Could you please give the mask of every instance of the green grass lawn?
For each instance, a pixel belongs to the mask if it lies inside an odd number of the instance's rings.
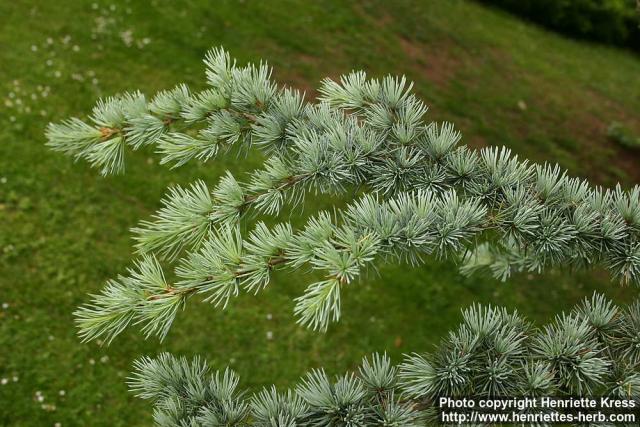
[[[200,354],[217,367],[232,366],[242,377],[243,385],[255,388],[274,381],[280,387],[290,386],[307,370],[324,365],[333,374],[354,366],[365,353],[387,351],[397,362],[403,352],[426,351],[460,319],[459,310],[474,301],[505,305],[541,322],[598,289],[620,302],[629,301],[637,292],[610,283],[606,274],[551,271],[543,276],[521,275],[504,284],[485,277],[461,278],[454,264],[434,261],[423,267],[382,266],[344,292],[343,320],[323,335],[295,326],[292,301],[310,281],[282,272],[260,296],[241,296],[224,312],[193,300],[163,343],[143,339],[136,329],[122,335],[109,347],[79,343],[73,321],[73,310],[131,263],[132,241],[128,230],[156,210],[167,186],[202,178],[213,184],[227,168],[241,176],[261,163],[256,153],[244,161],[232,155],[174,170],[156,164],[159,158],[149,151],[130,155],[125,176],[104,178],[84,164],[45,149],[43,132],[47,122],[87,113],[98,97],[138,88],[149,94],[185,81],[195,89],[204,87],[203,53],[212,46],[223,45],[242,61],[268,59],[278,80],[313,93],[320,79],[362,68],[374,75],[404,74],[414,81],[416,90],[429,104],[431,119],[455,121],[470,146],[505,145],[536,161],[555,161],[598,184],[631,186],[640,179],[639,154],[607,140],[606,129],[614,120],[640,135],[640,58],[624,51],[568,40],[471,2],[450,0],[329,2],[287,1],[115,1],[0,1],[0,370],[0,424],[10,426],[148,426],[152,420],[148,406],[127,392],[125,379],[135,358],[164,351],[187,355]],[[308,200],[308,210],[331,206],[331,199]]]

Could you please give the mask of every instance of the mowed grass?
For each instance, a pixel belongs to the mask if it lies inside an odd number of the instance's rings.
[[[558,162],[574,175],[588,177],[598,184],[631,186],[640,179],[639,154],[607,141],[606,128],[614,119],[640,134],[640,59],[629,52],[568,40],[471,2],[450,0],[330,2],[282,1],[91,2],[77,1],[43,1],[0,2],[0,305],[0,424],[10,426],[134,426],[151,424],[150,406],[129,394],[125,382],[134,358],[166,351],[191,356],[199,353],[219,369],[229,365],[241,375],[243,385],[254,389],[273,382],[280,387],[293,386],[299,375],[323,365],[331,374],[353,368],[364,354],[386,351],[398,362],[404,352],[427,351],[460,319],[459,310],[475,301],[508,306],[542,322],[598,289],[619,302],[629,302],[637,292],[611,283],[606,273],[553,271],[540,276],[521,274],[504,284],[487,277],[462,278],[453,262],[431,260],[423,267],[383,265],[343,292],[343,320],[324,334],[312,333],[295,325],[291,302],[313,279],[302,273],[278,273],[269,288],[258,296],[242,295],[224,312],[194,299],[180,315],[166,341],[145,340],[135,328],[119,337],[110,347],[79,343],[71,312],[111,279],[131,265],[133,243],[128,230],[157,209],[167,186],[203,179],[213,186],[227,168],[239,177],[261,164],[259,155],[251,153],[246,159],[233,154],[202,164],[193,163],[174,171],[157,164],[158,157],[149,150],[128,155],[126,175],[101,178],[95,170],[45,149],[43,133],[47,122],[86,114],[98,97],[138,88],[149,95],[184,81],[197,90],[205,87],[202,59],[208,47],[223,45],[242,62],[268,59],[278,80],[303,89],[311,96],[323,76],[336,77],[353,69],[366,69],[371,75],[404,74],[415,83],[415,90],[429,103],[431,119],[454,121],[463,132],[464,142],[473,146],[504,145],[533,160]],[[309,197],[305,212],[344,204],[344,200]]]

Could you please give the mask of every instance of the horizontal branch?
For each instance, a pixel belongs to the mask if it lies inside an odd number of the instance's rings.
[[[155,358],[143,358],[137,361],[128,385],[136,395],[153,403],[155,417],[171,425],[287,426],[302,425],[346,425],[356,419],[359,425],[419,426],[440,424],[440,397],[477,399],[516,398],[548,396],[577,398],[582,397],[607,396],[613,399],[630,399],[640,404],[639,339],[640,303],[636,302],[622,309],[600,295],[595,294],[568,313],[560,315],[551,323],[542,328],[535,328],[524,318],[503,308],[474,305],[463,311],[461,325],[449,332],[432,353],[405,355],[402,363],[395,367],[388,356],[376,354],[364,359],[356,371],[331,378],[321,369],[308,372],[293,390],[279,392],[273,385],[253,394],[238,390],[239,377],[230,370],[213,372],[205,362],[197,357],[191,361],[164,353]]]
[[[540,207],[540,201],[530,195],[515,192],[491,209],[479,196],[460,196],[454,191],[439,193],[422,190],[384,200],[368,195],[349,205],[334,218],[324,211],[313,217],[297,232],[288,222],[269,228],[261,221],[245,240],[237,227],[221,227],[205,239],[200,249],[182,260],[176,269],[177,281],[171,288],[184,290],[184,295],[203,294],[206,300],[223,307],[242,290],[256,293],[268,285],[274,269],[298,269],[304,265],[321,273],[324,279],[309,286],[303,295],[296,299],[295,311],[300,323],[315,329],[325,330],[330,322],[340,320],[340,288],[353,282],[367,266],[391,258],[416,264],[428,257],[461,259],[476,242],[491,242],[493,246],[508,249],[511,258],[509,263],[500,262],[500,274],[504,277],[514,270],[541,271],[547,267],[572,265],[579,267],[601,265],[623,282],[631,276],[637,283],[640,260],[626,255],[637,246],[634,234],[624,229],[613,234],[611,225],[624,222],[612,219],[610,207],[594,201],[589,205],[580,205],[580,214],[567,212],[562,215],[557,211]],[[105,317],[105,312],[95,313],[93,306],[79,310],[82,315],[79,324],[83,334],[94,335],[94,317]],[[174,318],[157,319],[159,336],[164,336]],[[122,330],[119,321],[99,332],[109,334]],[[147,313],[145,305],[129,305],[132,313]],[[583,216],[588,217],[588,230],[584,228]],[[467,256],[467,263],[479,262]],[[121,305],[114,305],[112,310],[121,310]],[[166,295],[166,289],[162,287],[160,295]],[[131,320],[140,315],[131,313]]]

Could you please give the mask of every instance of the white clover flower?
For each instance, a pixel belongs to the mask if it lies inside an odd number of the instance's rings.
[[[131,29],[120,32],[120,37],[124,43],[127,47],[131,46],[133,42],[133,31]]]
[[[52,412],[56,410],[57,409],[55,404],[42,404],[41,407],[44,410],[48,412]]]

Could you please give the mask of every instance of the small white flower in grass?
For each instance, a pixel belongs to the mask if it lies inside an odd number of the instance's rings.
[[[36,93],[32,93],[31,95],[31,99],[33,100],[37,100],[37,95]]]
[[[28,106],[26,106],[24,110],[26,113],[31,113],[31,108]]]
[[[62,424],[60,422],[56,422],[54,425],[54,427],[62,427]]]
[[[2,304],[2,308],[6,310],[7,309],[9,308],[9,303],[5,303],[7,302],[3,303]],[[2,179],[0,180],[3,184],[7,182],[7,181],[6,177],[2,177]]]
[[[94,85],[98,85],[99,81],[97,78],[93,78],[92,80],[92,84]]]
[[[12,99],[16,97],[14,96],[16,96],[14,92],[9,92],[8,96],[10,97],[8,98],[12,98]]]
[[[19,98],[17,98],[15,102],[17,106],[18,105],[22,105],[22,100]]]
[[[100,362],[105,363],[107,363],[109,361],[109,357],[106,355],[105,355],[100,358]]]
[[[46,42],[48,45],[52,45],[53,43],[53,39],[50,37],[49,36],[46,40]]]
[[[5,385],[10,381],[6,378],[2,378],[1,380],[0,378],[0,384]]]
[[[52,335],[49,335],[48,337],[49,341],[52,341],[56,338]]]
[[[93,3],[92,5],[92,9],[97,10],[99,6],[98,5],[97,3]]]
[[[5,99],[4,104],[5,106],[9,108],[13,106],[13,102],[9,99]]]
[[[266,336],[267,340],[272,340],[273,338],[273,332],[271,331],[267,331]]]
[[[129,29],[129,30],[124,31],[120,32],[120,37],[124,43],[127,47],[131,46],[133,42],[133,31]]]
[[[92,357],[89,361],[90,366],[91,365],[95,365],[95,361]]]
[[[16,120],[15,116],[10,116],[9,119],[11,122],[15,122]]]
[[[53,61],[52,59],[48,59],[46,62],[47,67],[48,66],[52,66],[53,65]]]
[[[271,313],[269,313],[266,315],[266,319],[268,320],[272,320],[273,316]]]
[[[232,364],[236,362],[236,359],[232,357],[232,358],[229,359],[229,363]]]
[[[18,382],[19,378],[17,375],[15,375],[12,377],[12,381],[14,382]]]
[[[80,48],[78,45],[74,45],[72,49],[75,52],[79,52]]]
[[[46,98],[48,96],[48,92],[47,91],[43,91],[41,96],[44,98]]]
[[[66,391],[64,390],[59,390],[59,393],[57,393],[61,396],[65,396],[66,395]]]
[[[59,70],[58,70],[54,72],[54,76],[58,78],[60,78],[62,74]]]
[[[71,39],[71,36],[69,35],[65,35],[67,36],[63,37],[62,41],[65,45],[69,43]]]
[[[48,412],[52,412],[56,410],[57,409],[55,404],[42,404],[41,407],[44,410]]]
[[[39,402],[43,402],[45,398],[41,391],[36,391],[35,394],[35,400]]]
[[[36,52],[38,49],[39,48],[35,45],[32,45],[31,47],[31,51]]]
[[[40,115],[44,117],[47,115],[47,111],[45,110],[40,110]]]

